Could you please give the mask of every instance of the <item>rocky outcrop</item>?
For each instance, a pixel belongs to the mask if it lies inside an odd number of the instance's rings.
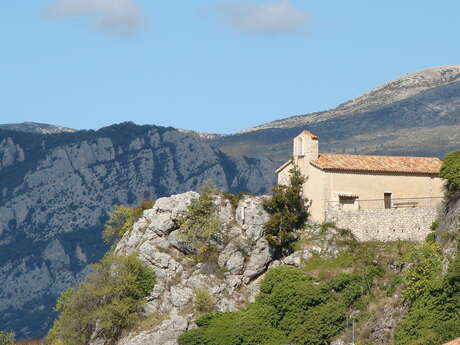
[[[193,260],[192,250],[188,243],[181,242],[180,229],[178,219],[186,215],[186,211],[192,200],[199,196],[195,191],[158,199],[152,209],[144,211],[143,215],[135,224],[132,230],[125,234],[118,244],[115,250],[118,255],[126,255],[135,253],[156,272],[157,282],[149,298],[145,309],[146,327],[132,331],[121,338],[116,345],[177,345],[176,340],[181,333],[194,327],[196,318],[200,315],[197,309],[196,300],[196,290],[206,291],[215,300],[215,311],[228,312],[237,311],[254,301],[259,292],[259,286],[267,270],[284,264],[299,267],[307,260],[316,254],[331,256],[337,255],[347,235],[340,234],[337,229],[331,228],[326,232],[315,224],[309,224],[302,236],[306,239],[299,250],[288,256],[280,259],[275,259],[273,250],[264,237],[264,225],[269,217],[263,207],[263,201],[266,196],[243,196],[235,208],[223,195],[217,195],[214,199],[222,226],[220,233],[216,235],[213,242],[219,254],[217,258],[198,263]],[[105,340],[96,338],[90,345],[105,345]]]
[[[17,163],[21,163],[25,160],[25,155],[23,149],[19,145],[15,144],[12,138],[4,138],[0,143],[0,170],[11,166]]]
[[[158,199],[154,207],[144,212],[143,216],[134,226],[132,230],[123,237],[116,247],[116,254],[127,255],[136,251],[142,260],[155,270],[157,278],[157,284],[149,297],[146,309],[147,317],[155,318],[161,316],[164,320],[158,326],[148,330],[129,334],[119,341],[119,345],[155,344],[162,345],[176,345],[176,339],[184,331],[192,327],[197,314],[194,303],[196,289],[205,289],[215,300],[215,306],[217,311],[236,311],[255,299],[261,277],[273,261],[273,251],[263,236],[263,225],[268,217],[262,206],[263,197],[247,196],[240,201],[236,209],[223,196],[216,196],[215,202],[218,207],[222,229],[215,242],[220,256],[213,261],[196,263],[190,255],[191,249],[188,244],[180,241],[178,218],[184,216],[190,201],[199,196],[196,192],[187,193]]]
[[[397,326],[406,314],[409,306],[402,302],[400,294],[396,294],[395,296],[385,299],[365,324],[363,332],[367,333],[372,344],[381,345],[390,344],[394,342],[394,336]]]
[[[152,199],[196,189],[207,180],[212,180],[222,191],[266,193],[274,182],[274,166],[270,161],[228,157],[193,134],[179,132],[173,129],[150,126],[138,126],[127,123],[104,128],[98,131],[84,131],[73,133],[42,135],[0,130],[0,281],[7,283],[0,285],[0,323],[7,329],[13,329],[21,337],[41,337],[45,332],[53,316],[52,307],[58,294],[62,289],[75,285],[89,269],[89,265],[99,260],[107,248],[100,238],[100,233],[107,214],[116,204],[135,205],[143,199]],[[43,321],[32,327],[29,318]],[[170,224],[164,223],[162,227],[167,228]]]

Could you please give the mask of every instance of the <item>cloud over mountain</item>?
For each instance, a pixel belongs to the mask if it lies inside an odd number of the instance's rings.
[[[266,3],[258,3],[252,0],[243,0],[241,1],[229,2],[215,7],[216,11],[223,22],[240,31],[246,33],[271,35],[280,34],[286,34],[300,29],[308,22],[308,15],[305,11],[295,8],[292,4],[290,0],[279,0]]]
[[[46,15],[51,18],[56,19],[64,19],[84,16],[89,18],[93,26],[98,29],[104,31],[117,34],[131,34],[137,32],[142,25],[143,21],[143,17],[139,6],[132,0],[54,0],[46,10]]]

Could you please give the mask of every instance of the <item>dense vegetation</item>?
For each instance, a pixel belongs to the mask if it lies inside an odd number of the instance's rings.
[[[286,253],[292,251],[292,245],[297,239],[295,231],[302,229],[309,215],[305,205],[306,200],[302,199],[302,190],[305,179],[296,165],[290,171],[290,180],[288,186],[280,185],[276,185],[273,189],[273,193],[271,198],[265,200],[264,205],[265,210],[270,214],[270,219],[265,225],[265,236],[270,244],[276,248],[279,254]]]
[[[458,252],[456,258],[451,262],[447,275],[442,275],[441,270],[442,259],[439,246],[435,243],[429,243],[413,251],[408,258],[413,264],[405,274],[405,288],[403,292],[404,299],[410,305],[409,312],[399,325],[396,334],[395,345],[436,345],[460,337],[460,256]]]
[[[409,306],[408,312],[398,326],[394,345],[437,345],[460,336],[460,255],[451,263],[447,274],[443,276],[441,270],[441,255],[439,246],[433,241],[421,244],[400,241],[385,243],[358,243],[344,230],[336,229],[341,237],[336,243],[340,250],[336,256],[318,254],[303,263],[300,269],[286,266],[270,270],[263,281],[260,294],[254,303],[238,313],[209,313],[199,319],[197,329],[184,333],[179,339],[179,345],[230,345],[329,344],[338,335],[351,342],[351,330],[347,330],[347,317],[351,317],[356,325],[356,341],[361,344],[373,344],[370,330],[373,326],[368,324],[370,317],[381,313],[376,306],[383,305],[390,299],[396,299],[401,306],[405,304]],[[333,224],[323,226],[322,235],[333,230]],[[299,241],[309,241],[304,238]]]
[[[122,331],[134,325],[139,318],[145,302],[145,297],[149,295],[155,283],[155,273],[139,260],[135,254],[127,256],[116,256],[109,253],[101,262],[93,267],[93,273],[76,289],[70,289],[63,292],[57,302],[56,309],[60,314],[49,333],[47,339],[50,344],[57,345],[86,345],[95,331],[102,339],[115,340],[120,336]]]
[[[271,270],[266,276],[261,287],[261,291],[256,301],[246,309],[236,313],[208,313],[197,321],[199,328],[184,333],[179,339],[179,345],[243,345],[262,344],[266,345],[295,344],[303,344],[316,345],[327,344],[330,339],[342,330],[349,308],[354,305],[367,290],[372,277],[368,275],[343,274],[336,278],[329,281],[319,281],[296,268],[284,266]]]
[[[446,229],[440,231],[438,222],[434,222],[433,232],[427,239],[427,244],[417,250],[412,252],[407,259],[414,263],[404,275],[405,288],[403,292],[404,299],[409,305],[408,313],[398,326],[395,345],[436,345],[455,338],[460,337],[460,243],[457,243],[457,252],[450,264],[446,273],[442,273],[442,264],[443,258],[440,247],[437,243],[447,244],[451,241],[459,241],[459,229]],[[446,154],[440,175],[446,180],[446,192],[448,201],[453,199],[457,200],[460,189],[460,150]]]
[[[321,233],[301,238],[295,246],[306,245],[316,240],[315,236],[322,237],[333,231],[337,233],[336,246],[341,248],[340,254],[336,256],[318,254],[304,263],[301,268],[283,266],[270,270],[265,277],[261,287],[261,292],[254,303],[250,304],[244,310],[234,313],[210,313],[203,316],[198,320],[198,328],[184,333],[179,339],[179,345],[250,345],[311,344],[326,345],[347,327],[347,319],[354,310],[365,310],[368,302],[373,295],[375,286],[386,287],[389,294],[393,287],[391,281],[396,280],[398,274],[385,271],[385,266],[400,254],[405,252],[411,244],[401,243],[389,244],[357,243],[347,231],[335,229],[330,224],[322,228]]]
[[[443,178],[447,180],[446,186],[449,193],[453,193],[460,190],[460,151],[454,151],[449,153],[445,156],[443,164],[440,175]]]
[[[188,207],[186,215],[179,219],[179,223],[181,230],[180,239],[185,242],[189,243],[194,252],[196,261],[207,261],[213,258],[217,255],[216,248],[214,244],[216,234],[221,231],[221,224],[217,212],[217,208],[213,201],[213,196],[217,194],[217,189],[212,185],[208,184],[201,187],[199,198],[194,199]]]

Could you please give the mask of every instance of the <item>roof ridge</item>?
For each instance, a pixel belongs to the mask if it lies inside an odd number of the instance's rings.
[[[320,153],[319,155],[320,157],[325,155],[344,156],[364,157],[379,157],[398,158],[417,158],[432,159],[436,159],[442,161],[439,157],[429,156],[404,156],[398,155],[400,156],[392,155],[376,155],[356,154],[352,154],[344,153],[346,154],[336,153]]]

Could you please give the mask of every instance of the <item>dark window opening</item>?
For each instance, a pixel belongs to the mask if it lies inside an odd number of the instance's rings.
[[[392,207],[392,193],[384,193],[384,201],[385,209],[391,209]]]

